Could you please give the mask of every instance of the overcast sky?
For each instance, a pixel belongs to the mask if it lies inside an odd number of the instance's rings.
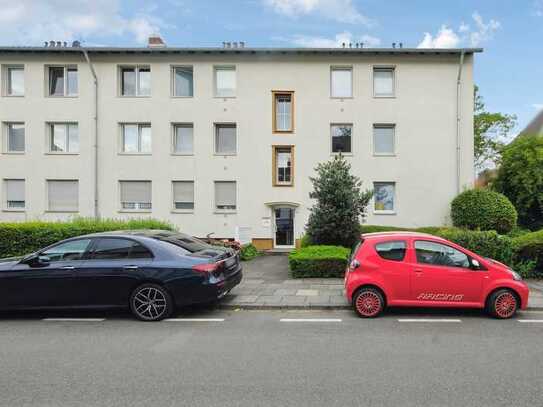
[[[245,41],[248,46],[282,46],[332,47],[344,42],[362,42],[371,47],[389,47],[392,42],[403,42],[405,47],[483,47],[485,52],[476,56],[475,82],[479,85],[489,109],[518,115],[520,129],[543,107],[543,0],[149,0],[16,0],[0,0],[0,45],[40,45],[46,40],[70,41],[77,39],[88,45],[132,46],[145,45],[148,34],[159,32],[168,44],[174,46],[220,46],[223,41]]]

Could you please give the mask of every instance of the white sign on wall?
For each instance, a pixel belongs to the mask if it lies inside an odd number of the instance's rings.
[[[239,241],[242,244],[247,244],[252,242],[252,231],[251,227],[236,226],[235,233],[235,240]]]

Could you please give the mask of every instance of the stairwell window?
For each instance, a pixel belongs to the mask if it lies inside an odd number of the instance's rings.
[[[128,211],[147,212],[152,210],[152,181],[120,181],[120,195],[121,211]]]
[[[25,179],[5,179],[4,182],[5,199],[4,206],[5,210],[12,211],[23,211],[25,208]]]
[[[292,186],[294,177],[293,178],[293,173],[294,163],[293,156],[294,146],[273,146],[273,155],[274,171],[273,186]]]
[[[5,123],[5,133],[4,152],[12,154],[23,154],[25,151],[25,123],[15,123],[11,122],[9,123]]]
[[[395,97],[395,69],[392,67],[374,67],[373,72],[374,97]]]
[[[215,181],[215,209],[220,212],[233,211],[237,210],[236,187],[236,181]]]
[[[9,96],[24,96],[24,89],[25,85],[24,78],[24,66],[20,65],[15,66],[4,66],[3,71],[5,72],[4,77],[4,95]]]
[[[150,154],[152,146],[151,125],[147,123],[143,124],[121,124],[121,153],[126,154]]]
[[[272,127],[274,133],[292,133],[294,130],[294,91],[272,91],[273,105],[273,120]]]
[[[352,67],[331,67],[331,98],[352,98]]]
[[[66,154],[75,154],[79,153],[80,144],[79,143],[79,129],[77,123],[49,123],[48,127],[49,131],[49,153]]]
[[[173,211],[194,211],[194,181],[172,181],[173,191]]]
[[[214,69],[215,95],[217,97],[223,97],[223,98],[236,96],[236,89],[237,85],[236,80],[236,66],[215,66]]]
[[[79,185],[78,180],[47,180],[48,206],[48,211],[55,212],[77,212],[79,203]]]
[[[48,84],[49,82],[48,92],[49,96],[58,97],[73,97],[78,95],[78,70],[77,66],[48,66]]]
[[[150,66],[124,66],[120,68],[121,92],[121,96],[151,96],[151,70]]]

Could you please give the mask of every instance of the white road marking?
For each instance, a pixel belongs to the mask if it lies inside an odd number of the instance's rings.
[[[459,323],[463,322],[459,319],[398,319],[398,322],[422,322],[439,323],[437,322],[444,323]]]
[[[543,320],[528,319],[524,320],[524,319],[522,320],[521,319],[517,320],[518,322],[523,323],[543,323]]]
[[[281,321],[279,322],[342,322],[342,319],[332,318],[298,318],[300,319],[294,318],[283,318],[279,320]]]
[[[100,322],[105,321],[105,318],[45,318],[41,320],[43,321],[50,322]]]
[[[224,322],[224,318],[166,318],[168,319],[164,319],[164,321],[169,322]]]

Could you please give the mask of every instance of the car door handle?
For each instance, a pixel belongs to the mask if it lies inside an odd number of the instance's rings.
[[[76,268],[73,266],[63,266],[62,269],[67,270],[73,270]]]
[[[136,265],[127,265],[123,267],[125,270],[134,270],[140,268]]]
[[[418,269],[414,269],[414,272],[417,273],[422,273],[423,271],[424,270],[420,269],[416,268]]]

